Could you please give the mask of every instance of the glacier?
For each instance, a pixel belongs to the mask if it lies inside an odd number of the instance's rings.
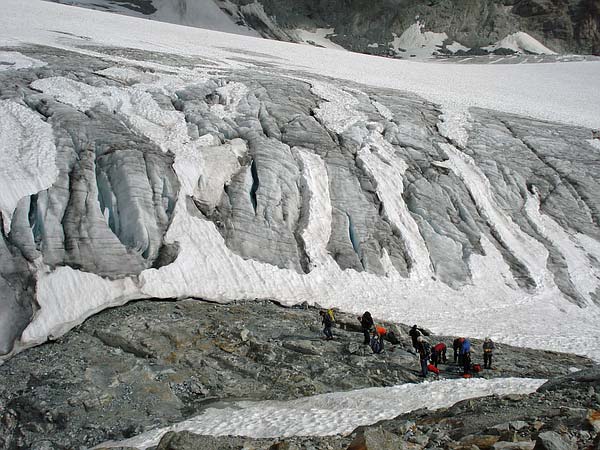
[[[0,359],[5,360],[23,349],[56,338],[100,310],[135,299],[193,297],[221,302],[268,298],[289,305],[306,301],[406,323],[415,321],[440,333],[468,335],[536,348],[570,351],[600,359],[599,290],[600,273],[598,149],[589,128],[599,128],[600,82],[598,61],[512,66],[458,65],[399,61],[175,26],[39,1],[4,0],[0,44],[18,63],[0,71],[1,186],[2,234],[0,249]]]

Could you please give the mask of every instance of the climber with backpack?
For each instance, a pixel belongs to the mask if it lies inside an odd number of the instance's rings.
[[[423,335],[415,323],[409,331],[409,335],[411,338],[412,344],[414,349],[418,352],[419,350],[419,343],[418,338],[423,336]]]
[[[427,377],[428,369],[428,364],[431,352],[431,348],[428,342],[424,338],[423,336],[418,336],[416,340],[417,348],[419,355],[421,370],[420,376],[424,378]]]
[[[483,344],[484,362],[484,368],[487,369],[492,369],[492,360],[493,352],[495,348],[495,345],[493,341],[488,337],[486,337]]]
[[[333,320],[332,322],[331,315],[326,311],[322,311],[321,309],[320,313],[319,313],[322,319],[322,323],[324,327],[323,332],[327,340],[329,340],[333,339],[333,335],[331,329],[333,325]]]
[[[460,356],[459,358],[460,353],[460,349],[464,340],[464,338],[459,337],[454,339],[453,343],[454,359],[454,363],[458,362],[459,366],[461,363]]]
[[[367,310],[363,315],[357,318],[361,322],[361,327],[364,337],[363,345],[369,345],[371,341],[371,337],[370,334],[371,330],[374,326],[374,322],[371,315]]]
[[[462,361],[464,375],[470,375],[471,371],[471,344],[469,340],[465,338],[462,343],[459,355]]]

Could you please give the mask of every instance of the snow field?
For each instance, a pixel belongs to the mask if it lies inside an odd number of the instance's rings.
[[[161,437],[168,431],[180,431],[187,430],[198,434],[218,436],[234,435],[261,438],[300,436],[322,436],[351,433],[356,427],[394,418],[398,415],[422,408],[433,410],[450,406],[462,400],[490,395],[525,394],[533,392],[546,381],[542,379],[501,378],[492,380],[478,379],[446,380],[416,384],[407,384],[384,388],[374,388],[325,394],[288,401],[236,402],[221,408],[208,408],[203,414],[169,427],[150,431],[124,441],[102,444],[98,447],[132,447],[143,449],[157,445]]]
[[[57,36],[56,31],[90,38],[95,44],[128,47],[187,55],[195,55],[220,61],[223,65],[239,64],[240,52],[246,52],[257,61],[265,61],[280,67],[271,70],[282,71],[298,68],[318,74],[365,84],[413,92],[435,103],[446,105],[476,106],[589,127],[600,128],[600,78],[598,74],[600,62],[584,62],[513,65],[485,65],[435,64],[423,62],[395,60],[308,46],[241,36],[144,20],[35,0],[24,3],[18,0],[4,0],[5,10],[0,21],[0,45],[23,43],[54,44],[76,50],[77,38],[70,44],[62,37]]]

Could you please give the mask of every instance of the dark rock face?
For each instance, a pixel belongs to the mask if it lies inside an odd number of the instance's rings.
[[[385,343],[385,352],[377,355],[361,343],[363,336],[356,316],[336,312],[335,340],[323,340],[318,309],[305,307],[284,308],[270,302],[245,302],[221,306],[191,299],[177,302],[141,301],[100,313],[57,341],[40,346],[15,356],[0,367],[0,449],[28,449],[41,440],[48,440],[55,449],[89,447],[108,440],[121,440],[155,427],[165,426],[201,413],[205,408],[240,400],[287,400],[318,394],[370,387],[382,387],[417,381],[418,363],[405,325],[376,321],[395,333],[397,340]],[[589,360],[580,357],[500,345],[495,356],[496,370],[482,373],[486,378],[514,376],[547,378],[567,376],[555,390],[570,389],[569,367],[590,366]],[[201,438],[185,434],[164,436],[163,448],[228,448],[249,439]],[[293,448],[326,448],[312,438],[297,438]],[[461,377],[457,365],[441,365],[443,378]],[[428,336],[429,342],[445,341],[450,348],[452,337]],[[366,442],[379,442],[377,435],[366,434]],[[332,448],[339,448],[340,437],[331,437]],[[264,440],[259,448],[268,448],[277,441]],[[480,349],[482,343],[474,339],[473,346]]]
[[[426,30],[447,33],[450,40],[455,40],[469,47],[484,47],[518,31],[525,31],[556,52],[600,55],[600,3],[596,0],[439,0],[432,1],[416,0],[382,0],[375,3],[364,0],[308,0],[298,1],[262,0],[258,2],[246,0],[214,1],[236,23],[253,29],[266,38],[287,41],[297,41],[294,29],[335,28],[331,40],[349,50],[364,53],[386,56],[395,54],[388,44],[394,39],[392,33],[399,35],[415,22],[417,16],[426,26]],[[100,0],[93,5],[84,1],[83,6],[101,10],[114,10],[113,3],[145,15],[153,15],[160,0],[121,0],[114,2]],[[183,23],[187,24],[185,18],[188,0],[180,0],[176,8],[182,16]],[[51,0],[60,3],[73,4],[72,0]],[[483,51],[472,54],[488,54]]]
[[[596,0],[520,0],[516,1],[496,0],[449,0],[433,1],[405,0],[388,0],[374,3],[362,0],[346,2],[338,0],[293,2],[293,4],[272,0],[265,0],[261,2],[269,17],[275,17],[281,29],[321,27],[326,28],[333,27],[335,35],[332,40],[350,50],[368,53],[374,52],[367,44],[378,43],[383,45],[377,51],[387,54],[387,43],[393,39],[391,33],[400,34],[415,22],[416,15],[426,24],[426,29],[438,32],[446,32],[451,40],[456,40],[470,47],[482,47],[499,40],[514,32],[525,31],[556,51],[598,54],[600,42],[600,6]],[[235,0],[238,5],[246,4],[245,0]],[[262,34],[272,37],[267,31]]]
[[[27,265],[27,261],[14,246],[7,242],[4,236],[0,236],[0,290],[3,294],[0,304],[0,356],[9,353],[12,349],[12,344],[21,334],[30,321],[33,314],[34,302],[34,279]]]

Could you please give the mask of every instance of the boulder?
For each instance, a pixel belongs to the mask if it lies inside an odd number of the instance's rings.
[[[408,448],[402,438],[379,427],[375,428],[370,428],[358,433],[346,450],[395,450]]]
[[[492,450],[532,450],[536,444],[532,441],[510,442],[500,441],[502,442],[498,442],[492,446]]]
[[[479,449],[484,450],[492,449],[494,445],[499,441],[499,437],[492,435],[468,435],[461,438],[459,442],[463,445],[468,446],[476,445]]]
[[[559,434],[553,431],[548,431],[539,434],[536,440],[534,450],[577,450],[577,446],[567,441]]]

